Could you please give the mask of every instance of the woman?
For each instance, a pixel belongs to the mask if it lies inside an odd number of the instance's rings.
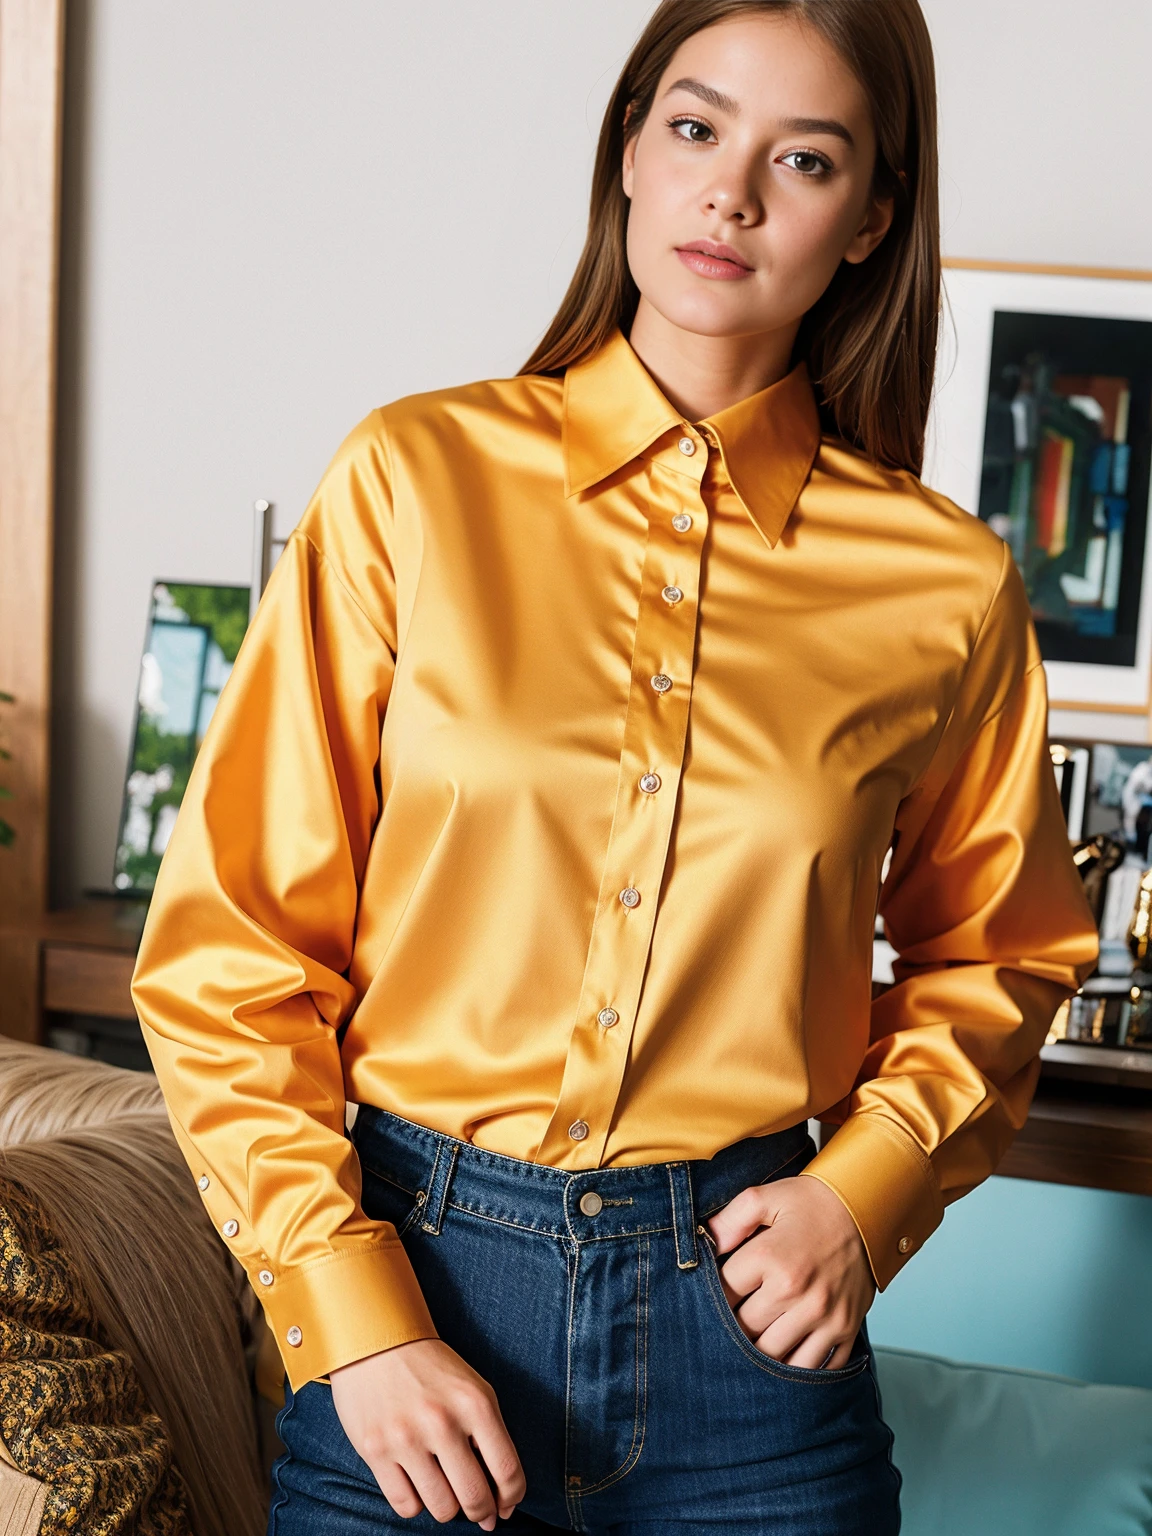
[[[1025,1116],[1049,1019],[1093,963],[1095,935],[1071,861],[1047,754],[1044,680],[1022,586],[1005,546],[983,525],[918,483],[940,305],[934,91],[930,44],[916,0],[664,0],[630,57],[604,120],[586,249],[559,315],[521,376],[402,401],[372,414],[343,445],[275,571],[204,745],[160,876],[134,991],[177,1133],[212,1218],[260,1293],[289,1375],[270,1532],[428,1530],[459,1516],[484,1528],[820,1534],[897,1531],[898,1489],[863,1322],[872,1298],[939,1224],[944,1206],[989,1174]],[[870,1006],[870,948],[877,900],[900,958],[897,986]],[[840,1126],[818,1155],[806,1132],[810,1115]]]

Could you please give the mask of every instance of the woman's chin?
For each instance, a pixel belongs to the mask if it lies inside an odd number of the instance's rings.
[[[761,334],[778,328],[780,322],[771,323],[751,305],[726,302],[719,296],[696,293],[653,297],[647,294],[642,297],[667,325],[689,334],[716,339],[731,339]]]

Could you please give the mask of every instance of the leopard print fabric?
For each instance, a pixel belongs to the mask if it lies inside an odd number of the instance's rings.
[[[46,1494],[39,1536],[129,1536],[190,1536],[185,1485],[174,1464],[165,1428],[148,1406],[131,1360],[104,1340],[71,1258],[55,1239],[40,1210],[23,1190],[0,1182],[0,1436],[19,1470],[44,1482]]]

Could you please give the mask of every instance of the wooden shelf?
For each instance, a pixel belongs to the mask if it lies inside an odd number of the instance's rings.
[[[0,1033],[38,1042],[43,1038],[43,1015],[50,1011],[106,1018],[135,1020],[129,986],[146,910],[145,902],[94,901],[72,910],[48,914],[38,919],[8,924],[0,931],[0,970],[9,984],[0,998]]]
[[[1046,1062],[1028,1120],[996,1171],[1002,1176],[1152,1195],[1152,1095],[1148,1088],[1113,1085],[1051,1075],[1050,1064]]]

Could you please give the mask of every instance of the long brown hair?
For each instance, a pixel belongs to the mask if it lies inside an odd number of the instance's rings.
[[[737,14],[753,11],[795,14],[834,46],[858,77],[870,103],[877,143],[873,193],[895,198],[894,223],[876,251],[862,264],[843,263],[825,293],[802,320],[794,360],[805,360],[814,383],[825,427],[880,463],[920,472],[936,359],[940,301],[940,276],[936,83],[931,41],[918,0],[663,0],[649,21],[625,65],[604,116],[595,161],[587,239],[570,286],[551,325],[521,372],[556,374],[600,349],[617,326],[629,330],[640,297],[625,257],[628,205],[621,179],[623,148],[640,130],[652,106],[657,86],[678,48],[695,33]]]

